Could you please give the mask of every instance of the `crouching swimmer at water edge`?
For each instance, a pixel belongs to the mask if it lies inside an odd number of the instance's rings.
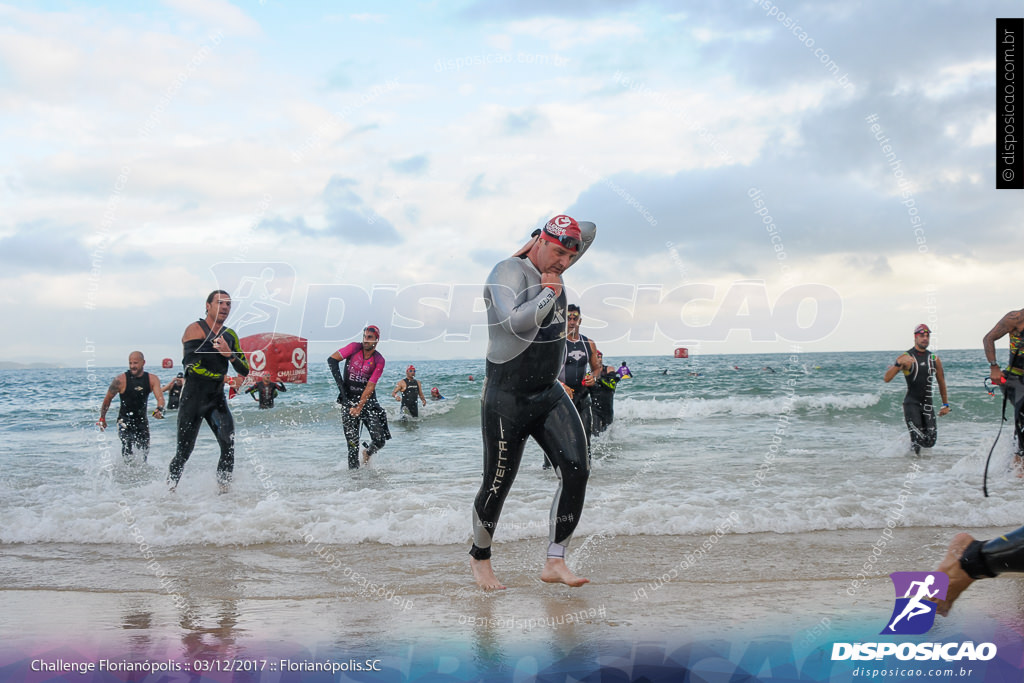
[[[342,421],[347,444],[348,465],[351,470],[359,468],[359,436],[361,424],[365,424],[370,435],[370,443],[364,445],[362,461],[364,465],[391,437],[386,414],[376,397],[375,388],[384,370],[386,360],[376,349],[380,334],[376,326],[371,325],[364,328],[362,343],[352,342],[329,356],[328,363],[339,390],[338,403],[343,406]],[[343,373],[339,365],[343,359],[345,364]]]
[[[516,477],[527,437],[533,437],[552,464],[559,481],[550,514],[548,556],[540,577],[544,582],[580,586],[590,581],[571,572],[565,562],[566,548],[579,521],[590,471],[586,432],[574,405],[557,380],[566,356],[566,300],[561,275],[584,254],[596,236],[596,225],[561,215],[551,219],[526,245],[510,258],[498,263],[489,275],[483,294],[487,305],[489,338],[481,410],[483,445],[483,482],[474,502],[471,566],[475,582],[486,591],[506,588],[494,575],[490,559],[492,539],[506,498]]]
[[[238,335],[224,324],[231,310],[231,299],[229,293],[218,289],[208,296],[206,304],[206,317],[190,324],[183,333],[183,362],[186,378],[181,394],[177,428],[177,444],[175,457],[170,464],[168,480],[172,491],[176,488],[184,467],[194,448],[199,429],[204,419],[212,429],[220,447],[220,457],[217,468],[217,478],[221,493],[225,492],[231,479],[234,465],[234,424],[224,391],[225,377],[230,364],[241,377],[249,374],[249,366],[240,345]]]
[[[947,616],[954,602],[965,589],[977,579],[993,578],[1005,572],[1024,573],[1024,526],[989,541],[979,541],[966,533],[957,534],[952,540],[937,570],[947,574],[950,578],[946,598],[937,602],[937,610],[940,615]]]

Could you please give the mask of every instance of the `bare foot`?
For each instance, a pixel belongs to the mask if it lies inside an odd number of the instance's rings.
[[[1016,473],[1017,478],[1024,478],[1024,456],[1017,454],[1014,456],[1012,468]]]
[[[506,588],[496,577],[493,571],[490,560],[478,560],[472,557],[470,560],[472,572],[476,582],[483,590],[502,590]]]
[[[573,587],[578,587],[590,582],[589,579],[576,576],[567,566],[564,559],[560,558],[548,557],[541,574],[541,580],[548,583],[561,583]]]
[[[955,536],[948,547],[947,553],[937,569],[948,575],[950,580],[946,599],[937,601],[937,612],[943,616],[947,616],[954,602],[958,597],[974,580],[962,568],[959,561],[965,550],[975,539],[967,533],[960,533]]]
[[[368,464],[370,457],[369,452],[365,449],[361,449],[361,462],[364,466]]]

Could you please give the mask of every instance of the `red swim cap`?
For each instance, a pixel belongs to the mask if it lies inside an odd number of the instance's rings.
[[[549,220],[545,225],[541,233],[541,237],[548,241],[562,246],[577,253],[583,238],[578,224],[576,220],[566,215],[558,215]]]
[[[415,372],[415,370],[416,370],[414,365],[409,365],[407,369],[407,372]]]
[[[369,331],[373,332],[376,337],[379,341],[380,337],[380,332],[379,328],[373,325],[369,325],[364,328],[364,332]]]

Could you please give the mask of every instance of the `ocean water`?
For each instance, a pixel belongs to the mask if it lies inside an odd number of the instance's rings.
[[[366,469],[348,471],[335,388],[325,363],[313,363],[309,385],[291,385],[272,411],[259,411],[248,395],[230,400],[237,427],[235,479],[230,493],[217,496],[214,475],[218,450],[205,424],[176,494],[168,494],[165,478],[174,450],[175,414],[162,421],[151,419],[152,446],[147,463],[123,463],[114,427],[101,434],[94,425],[107,384],[121,369],[0,370],[0,548],[18,544],[140,545],[169,549],[193,546],[242,548],[264,544],[302,544],[423,546],[470,543],[471,505],[480,482],[479,398],[484,372],[482,360],[433,361],[391,358],[378,393],[389,413],[393,438]],[[608,358],[609,365],[628,360],[634,377],[618,384],[613,427],[594,441],[588,496],[574,545],[594,535],[639,536],[807,532],[821,530],[927,526],[1015,528],[1020,525],[1019,480],[1009,471],[1013,420],[1004,427],[992,460],[988,499],[981,494],[983,464],[998,431],[1001,397],[987,394],[980,350],[942,351],[953,412],[939,420],[938,445],[914,457],[902,419],[903,379],[885,385],[880,378],[896,352]],[[546,538],[548,512],[556,482],[531,441],[496,534],[496,542]],[[417,420],[401,419],[389,394],[408,363],[414,361],[425,390],[437,385],[448,400],[428,403]],[[180,370],[155,370],[164,382]]]

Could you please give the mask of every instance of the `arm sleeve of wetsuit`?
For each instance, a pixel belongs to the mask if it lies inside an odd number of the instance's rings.
[[[196,339],[183,342],[183,358],[182,363],[186,370],[195,365],[200,364],[200,356],[197,352],[198,348],[202,345],[204,339]]]
[[[583,243],[578,253],[570,260],[573,264],[577,262],[589,248],[596,238],[596,224],[588,221],[579,221],[578,223],[581,232],[581,236]]]
[[[241,348],[239,339],[233,331],[229,336],[234,354],[230,361],[237,374],[244,377],[248,375],[250,371],[249,365],[245,355]]]
[[[344,394],[344,381],[340,366],[340,361],[332,357],[328,357],[328,363],[333,377],[340,391]]]
[[[535,295],[516,306],[516,296],[526,285],[525,276],[520,259],[508,259],[497,264],[488,277],[487,286],[492,307],[497,320],[502,327],[521,338],[528,338],[539,329],[543,321],[554,305],[557,298],[553,290],[538,285],[535,292],[527,292]]]

